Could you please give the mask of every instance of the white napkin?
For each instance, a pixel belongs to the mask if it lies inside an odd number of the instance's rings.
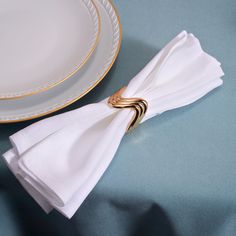
[[[54,208],[70,219],[99,180],[113,158],[129,123],[133,115],[133,111],[128,109],[119,110],[108,106],[106,99],[99,103],[91,104],[66,113],[42,120],[14,134],[10,138],[13,148],[3,155],[10,169],[29,193],[47,213]],[[197,38],[183,31],[168,44],[147,64],[143,70],[130,81],[122,97],[142,97],[148,102],[148,110],[142,122],[165,111],[190,104],[222,84],[221,76],[223,76],[223,72],[218,61],[203,51]]]

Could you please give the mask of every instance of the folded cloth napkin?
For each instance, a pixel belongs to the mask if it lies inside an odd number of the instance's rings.
[[[133,115],[133,109],[117,109],[107,105],[108,98],[98,103],[91,104],[75,110],[42,120],[23,129],[10,137],[12,148],[7,152],[3,156],[10,169],[23,186],[45,211],[49,212],[54,208],[70,219],[96,184],[112,160]],[[194,35],[183,31],[169,43],[147,64],[143,70],[130,81],[122,96],[128,98],[139,97],[145,99],[148,103],[148,110],[142,122],[165,111],[187,105],[195,101],[222,84],[221,76],[223,76],[223,72],[218,61],[203,51],[198,40]]]

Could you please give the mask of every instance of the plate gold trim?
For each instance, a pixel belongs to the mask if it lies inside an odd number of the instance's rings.
[[[98,20],[98,30],[95,37],[96,37],[96,39],[93,46],[89,51],[82,63],[79,65],[70,73],[64,78],[54,83],[43,88],[40,88],[36,89],[32,92],[25,93],[21,95],[12,96],[6,97],[0,97],[0,100],[13,100],[40,93],[48,90],[62,83],[71,77],[83,67],[89,59],[96,48],[99,42],[101,30],[101,17],[97,7],[93,0],[90,0],[92,3],[97,14]]]
[[[60,110],[72,104],[84,96],[88,93],[100,83],[105,77],[113,65],[117,57],[120,50],[122,37],[122,27],[120,17],[116,8],[112,0],[108,0],[108,1],[111,5],[112,6],[117,17],[119,28],[119,35],[120,35],[118,44],[116,52],[114,57],[107,69],[97,81],[84,92],[74,99],[67,103],[62,106],[56,108],[46,112],[33,116],[16,120],[1,120],[0,123],[4,124],[11,123],[17,123],[21,122],[38,118],[45,116]]]

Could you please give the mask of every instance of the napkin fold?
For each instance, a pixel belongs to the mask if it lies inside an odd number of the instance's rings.
[[[128,109],[119,110],[108,106],[106,99],[98,103],[87,105],[81,108],[42,120],[23,129],[10,137],[12,148],[3,155],[7,165],[22,185],[28,192],[47,213],[54,208],[70,219],[102,176],[112,160],[133,115],[133,111]],[[219,62],[213,57],[203,51],[198,40],[194,35],[183,31],[170,42],[145,66],[143,70],[130,81],[123,94],[126,98],[140,97],[148,101],[148,110],[142,121],[143,122],[166,111],[187,105],[195,101],[223,83],[220,77],[224,75]]]

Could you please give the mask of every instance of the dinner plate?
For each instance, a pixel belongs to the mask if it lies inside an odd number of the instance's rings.
[[[0,0],[0,95],[0,99],[10,99],[34,94],[48,89],[64,81],[83,66],[94,50],[97,44],[99,38],[100,24],[99,15],[96,7],[92,0],[42,0],[38,1],[26,0]]]
[[[99,11],[101,18],[101,30],[99,43],[96,49],[90,59],[85,66],[69,79],[58,85],[44,92],[14,100],[0,100],[0,122],[5,123],[21,121],[39,117],[51,113],[69,105],[80,98],[87,93],[101,81],[107,73],[113,64],[116,58],[120,48],[121,38],[121,26],[119,17],[114,7],[109,0],[94,0],[95,3]]]

